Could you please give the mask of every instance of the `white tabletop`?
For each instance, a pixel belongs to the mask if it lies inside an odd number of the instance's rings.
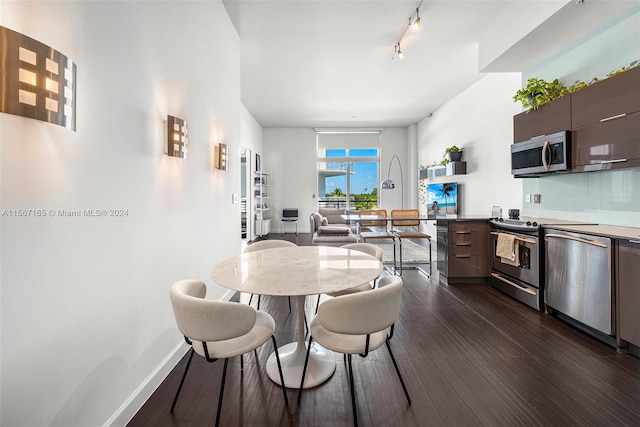
[[[305,295],[316,295],[344,290],[369,282],[379,276],[383,268],[382,264],[377,258],[359,251],[341,248],[318,246],[299,246],[267,249],[246,253],[223,261],[214,267],[211,275],[215,282],[229,289],[248,293],[278,296],[296,296],[297,305],[297,340],[278,348],[286,388],[298,388],[301,382],[306,352],[304,328],[305,312]],[[315,387],[330,378],[335,370],[335,357],[331,352],[314,343],[307,362],[307,374],[303,382],[303,388]],[[271,354],[265,367],[269,376],[274,382],[281,384],[275,354]]]
[[[383,268],[382,264],[377,258],[361,252],[343,248],[319,246],[299,246],[293,247],[275,248],[247,253],[224,260],[214,267],[211,276],[215,282],[227,288],[247,293],[278,296],[296,296],[326,294],[348,289],[370,281],[379,276]]]

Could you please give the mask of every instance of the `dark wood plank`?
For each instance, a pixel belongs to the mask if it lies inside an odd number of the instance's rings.
[[[444,285],[413,270],[405,270],[402,309],[391,345],[414,402],[408,407],[386,348],[377,350],[364,359],[354,355],[354,372],[359,421],[362,426],[502,426],[525,425],[529,426],[640,425],[640,360],[617,351],[554,317],[538,312],[484,284]],[[245,370],[241,373],[239,359],[230,360],[221,423],[227,426],[353,426],[347,371],[341,355],[336,355],[336,371],[330,380],[315,388],[303,391],[301,407],[296,406],[297,391],[289,390],[290,409],[285,408],[281,391],[266,375],[265,363],[273,348],[268,344],[245,358]],[[181,361],[130,422],[128,426],[196,426],[214,424],[222,367],[221,361],[211,364],[196,355],[174,415],[169,409],[185,363]],[[264,297],[260,308],[273,316],[277,324],[276,337],[281,345],[296,337],[295,301],[290,314],[286,298]],[[308,319],[313,316],[317,297],[309,297],[305,306]],[[240,302],[248,302],[248,295],[239,295]],[[307,241],[301,232],[297,241]],[[287,234],[282,238],[295,239],[295,235]]]

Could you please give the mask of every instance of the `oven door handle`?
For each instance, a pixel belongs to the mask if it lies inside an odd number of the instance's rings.
[[[536,244],[537,243],[535,240],[522,238],[517,236],[515,236],[515,239],[521,242],[532,244]],[[499,232],[490,232],[491,235],[496,235],[496,236],[500,234]],[[506,233],[504,234],[508,234],[510,233]]]
[[[536,295],[536,292],[530,289],[521,286],[516,283],[505,278],[499,274],[495,273],[491,273],[491,276],[506,283],[523,291],[531,295]]]

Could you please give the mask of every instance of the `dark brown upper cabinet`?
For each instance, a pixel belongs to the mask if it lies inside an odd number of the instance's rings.
[[[514,116],[514,143],[524,141],[539,135],[546,135],[564,130],[571,130],[571,170],[575,172],[584,172],[634,167],[640,167],[640,65],[590,85],[569,95],[552,101],[529,113],[521,113]]]
[[[605,170],[640,166],[640,66],[603,80],[571,94],[572,116],[572,170],[578,172]]]
[[[617,119],[625,114],[629,115],[640,111],[640,65],[617,75],[598,82],[571,94],[571,113],[572,129]]]
[[[534,110],[518,114],[513,117],[514,143],[525,141],[537,136],[553,134],[562,131],[566,131],[571,129],[571,97],[567,95],[549,102]]]

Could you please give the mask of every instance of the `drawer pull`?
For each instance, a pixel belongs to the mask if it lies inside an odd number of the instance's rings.
[[[620,114],[605,118],[601,119],[600,118],[600,122],[604,122],[612,120],[623,117],[627,115],[627,113],[623,113],[621,114]]]
[[[536,295],[536,293],[534,290],[523,287],[517,284],[512,281],[505,278],[500,275],[495,273],[491,273],[491,276],[508,284],[525,292],[531,295]]]
[[[600,164],[606,164],[617,163],[629,161],[626,159],[616,159],[614,160],[604,160],[600,161]]]
[[[456,258],[471,258],[471,255],[456,255]]]
[[[471,246],[471,243],[456,243],[456,246],[462,246],[466,247]]]
[[[471,234],[471,231],[456,231],[456,234]]]

